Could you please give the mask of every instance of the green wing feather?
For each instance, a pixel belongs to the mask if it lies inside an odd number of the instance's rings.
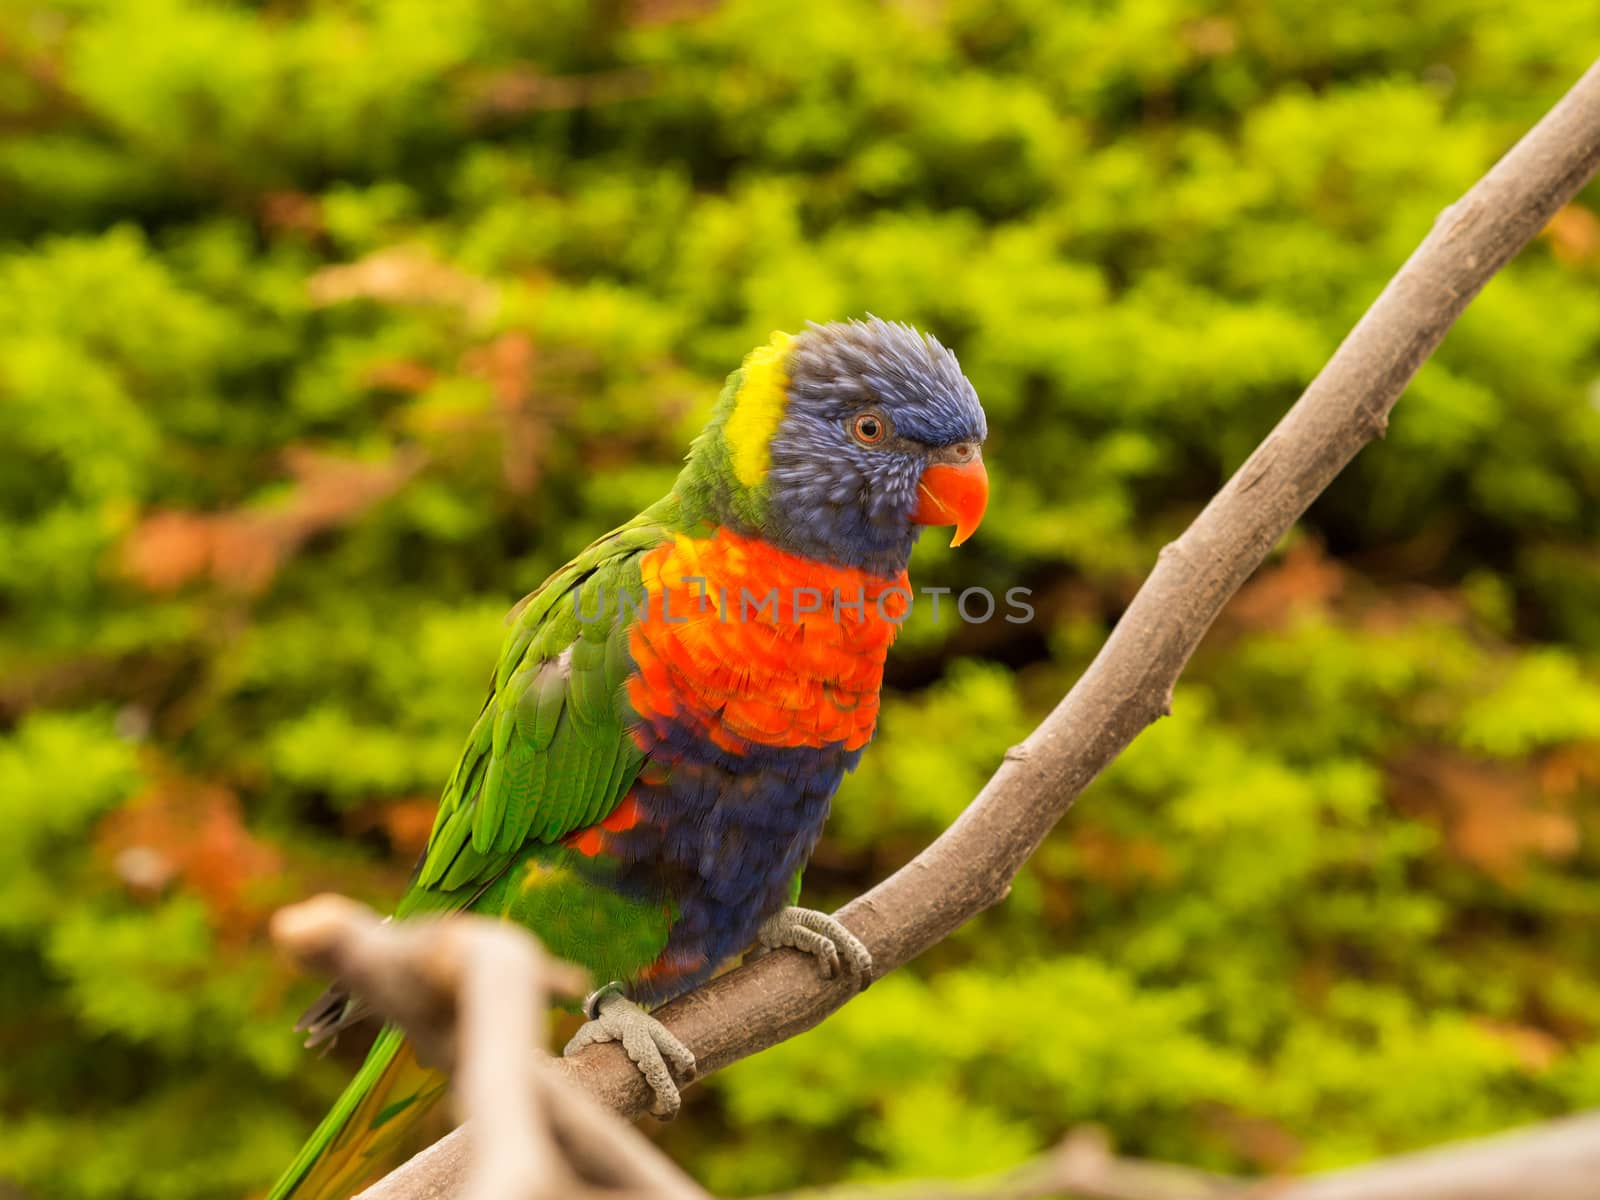
[[[506,870],[530,838],[550,844],[605,817],[618,804],[637,775],[643,760],[624,727],[628,712],[624,690],[631,660],[627,650],[628,623],[619,619],[621,594],[639,595],[641,555],[671,536],[666,513],[653,509],[596,542],[549,579],[516,609],[489,696],[444,791],[428,844],[412,884],[395,911],[398,916],[468,907]]]
[[[593,919],[574,926],[564,911],[565,891],[514,887],[506,869],[524,853],[530,837],[549,844],[604,817],[621,801],[644,761],[624,726],[630,715],[624,690],[631,663],[618,595],[625,590],[639,594],[641,556],[670,536],[675,501],[669,499],[586,549],[518,606],[486,701],[443,794],[430,839],[411,886],[395,910],[398,917],[474,906],[529,919],[556,950],[621,971],[649,961],[665,940],[664,915],[640,913],[633,901],[591,888]],[[346,1197],[391,1140],[444,1089],[441,1077],[418,1066],[396,1030],[386,1027],[357,1077],[270,1194],[269,1200]],[[320,1040],[360,1018],[365,1008],[336,987],[314,1005],[302,1025]]]

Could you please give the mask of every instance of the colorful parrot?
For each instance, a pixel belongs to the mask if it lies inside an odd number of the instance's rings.
[[[678,1109],[674,1074],[692,1075],[693,1055],[646,1011],[692,989],[751,947],[792,947],[816,956],[821,972],[870,979],[871,959],[862,943],[830,916],[795,906],[801,877],[844,773],[854,768],[875,730],[884,657],[912,601],[905,568],[922,525],[955,525],[954,545],[971,536],[986,508],[985,413],[951,351],[906,325],[873,319],[810,326],[795,337],[777,332],[732,373],[670,494],[584,550],[516,608],[489,694],[443,795],[429,841],[395,917],[468,911],[520,921],[551,951],[609,982],[584,1003],[588,1020],[566,1049],[617,1039],[653,1086],[659,1115]],[[272,1190],[268,1200],[342,1200],[375,1169],[405,1127],[445,1090],[441,1074],[419,1066],[398,1029],[384,1027],[357,1076]],[[334,987],[301,1020],[315,1045],[367,1014],[359,1001]]]

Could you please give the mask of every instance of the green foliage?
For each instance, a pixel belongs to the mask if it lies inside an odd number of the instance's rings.
[[[1138,1128],[1157,1141],[1192,1106],[1231,1102],[1247,1096],[1253,1070],[1240,1055],[1211,1044],[1192,1027],[1205,1006],[1199,994],[1187,989],[1143,989],[1128,973],[1101,962],[1074,956],[1012,962],[999,1008],[993,970],[958,967],[927,983],[907,976],[888,980],[828,1025],[827,1033],[811,1033],[772,1051],[772,1071],[736,1068],[725,1085],[730,1118],[753,1129],[793,1130],[797,1150],[819,1131],[844,1129],[859,1153],[854,1174],[868,1178],[922,1171],[961,1176],[999,1169],[1046,1148],[1063,1122],[1104,1121]],[[748,1169],[740,1148],[713,1148],[708,1155],[711,1183],[732,1187],[781,1184],[782,1175],[763,1180]],[[886,1080],[905,1080],[906,1087],[883,1088]]]
[[[590,541],[661,494],[730,366],[773,328],[869,311],[922,323],[957,350],[990,410],[994,507],[977,540],[918,550],[917,584],[1033,588],[1033,622],[968,627],[919,607],[894,658],[879,740],[845,789],[806,883],[810,903],[838,901],[900,865],[948,822],[1088,661],[1158,551],[1267,431],[1434,219],[1595,56],[1600,18],[1578,3],[1527,14],[1508,0],[1204,5],[1195,0],[955,0],[937,5],[739,0],[708,6],[483,0],[23,0],[0,19],[0,821],[0,1183],[40,1196],[209,1200],[264,1187],[333,1096],[358,1046],[325,1060],[301,1052],[288,1026],[318,984],[290,978],[263,944],[273,906],[328,887],[384,904],[397,897],[485,685],[509,604]],[[1600,1102],[1600,954],[1589,934],[1600,899],[1600,409],[1600,226],[1590,193],[1479,297],[1397,409],[1388,439],[1360,456],[1206,642],[1163,720],[1096,784],[995,910],[814,1032],[712,1080],[664,1139],[701,1177],[731,1190],[1005,1167],[1091,1120],[1129,1150],[1240,1170],[1327,1166]]]

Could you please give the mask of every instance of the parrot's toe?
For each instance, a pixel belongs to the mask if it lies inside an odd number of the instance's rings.
[[[789,906],[775,914],[762,925],[758,935],[760,943],[767,948],[790,947],[811,955],[817,959],[820,972],[826,978],[833,978],[843,971],[858,979],[863,989],[871,980],[872,958],[865,945],[849,930],[833,917],[818,911]]]
[[[656,1097],[651,1112],[664,1120],[677,1116],[681,1103],[680,1093],[673,1077],[674,1071],[687,1082],[695,1076],[696,1062],[693,1053],[661,1023],[624,995],[619,983],[611,983],[591,995],[583,1006],[591,1018],[564,1047],[563,1055],[570,1055],[593,1043],[618,1041],[644,1078]]]

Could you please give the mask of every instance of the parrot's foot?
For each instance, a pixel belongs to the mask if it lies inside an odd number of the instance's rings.
[[[865,988],[871,981],[872,957],[864,944],[837,920],[824,913],[799,907],[787,907],[770,917],[761,927],[758,934],[760,944],[768,948],[791,947],[817,958],[820,972],[826,978],[835,978],[843,970],[859,979],[861,988]]]
[[[663,1025],[624,995],[620,983],[612,982],[599,989],[585,1000],[584,1011],[591,1018],[568,1042],[562,1054],[569,1055],[593,1043],[618,1041],[644,1077],[656,1097],[651,1112],[664,1120],[676,1117],[680,1107],[680,1096],[670,1065],[686,1082],[694,1077],[696,1062],[693,1054]]]

